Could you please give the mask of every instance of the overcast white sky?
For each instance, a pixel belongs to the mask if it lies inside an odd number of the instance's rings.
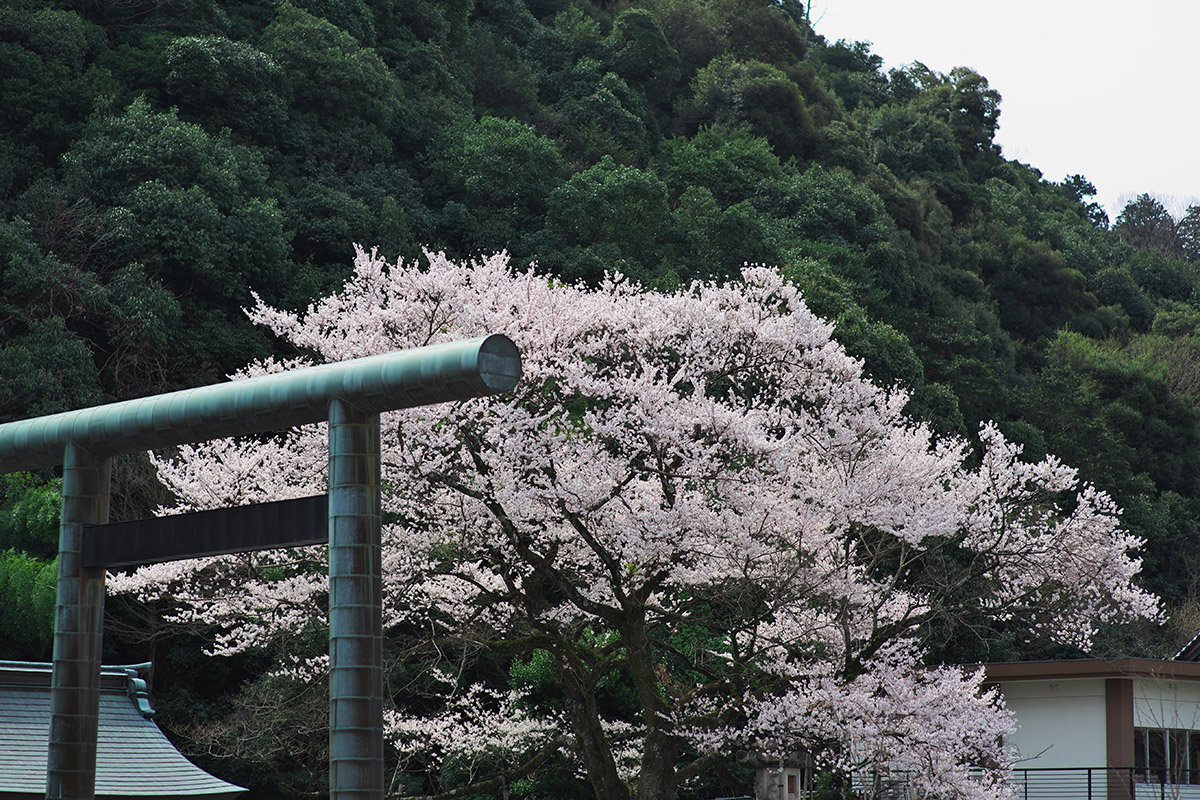
[[[1007,0],[998,3],[975,0],[812,0],[814,28],[832,42],[840,38],[868,41],[886,63],[885,70],[918,60],[940,73],[962,64],[980,72],[1002,96],[998,141],[1005,157],[1030,164],[1054,182],[1076,173],[1085,175],[1098,188],[1098,198],[1113,221],[1128,200],[1142,191],[1156,195],[1177,215],[1200,198],[1200,0]]]

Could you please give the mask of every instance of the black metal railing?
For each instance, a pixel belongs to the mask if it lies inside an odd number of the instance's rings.
[[[1099,767],[1080,767],[1076,768],[1031,768],[1014,770],[1011,782],[1017,793],[1017,800],[1200,800],[1200,770]]]
[[[1011,783],[1016,791],[1018,800],[1107,800],[1110,782],[1120,784],[1125,790],[1125,797],[1119,800],[1131,800],[1130,790],[1131,784],[1129,770],[1114,770],[1107,768],[1030,768],[1014,770]]]
[[[1014,768],[1010,780],[1016,800],[1200,800],[1200,770],[1135,768],[1131,767],[1089,767],[1057,768]],[[902,771],[864,771],[845,776],[835,785],[818,785],[810,771],[804,771],[796,789],[786,792],[781,783],[777,792],[779,799],[796,800],[918,800],[921,795],[914,791],[908,775]],[[775,800],[776,792],[770,792],[767,797]]]

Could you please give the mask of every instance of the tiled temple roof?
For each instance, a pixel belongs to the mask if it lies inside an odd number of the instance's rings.
[[[236,797],[245,790],[221,780],[193,765],[170,742],[154,722],[141,677],[148,665],[102,668],[96,786],[96,798],[203,798],[210,800]],[[45,795],[50,714],[51,665],[46,664],[0,661],[0,798],[41,798]]]

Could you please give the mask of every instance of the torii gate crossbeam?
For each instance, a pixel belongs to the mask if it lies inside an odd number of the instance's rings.
[[[340,800],[383,800],[381,575],[380,566],[380,467],[379,412],[507,392],[514,388],[521,375],[521,356],[510,339],[495,335],[252,378],[0,425],[0,473],[63,465],[63,495],[46,797],[55,800],[94,799],[105,567],[84,565],[81,555],[85,526],[107,523],[112,456],[329,420],[330,686],[331,799]]]

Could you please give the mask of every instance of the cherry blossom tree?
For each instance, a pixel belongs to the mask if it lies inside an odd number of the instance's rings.
[[[250,316],[317,360],[333,361],[493,332],[507,333],[522,350],[525,374],[515,395],[396,412],[383,419],[385,622],[388,630],[504,647],[516,665],[545,664],[558,703],[536,703],[527,684],[478,685],[468,664],[432,676],[440,701],[388,711],[388,730],[406,767],[451,757],[472,765],[466,780],[491,789],[556,755],[572,757],[600,800],[665,800],[718,759],[743,750],[768,759],[803,750],[826,770],[901,769],[928,797],[1001,798],[1009,761],[999,742],[1012,723],[996,694],[982,690],[980,671],[924,665],[921,628],[968,605],[1025,625],[1031,634],[1087,646],[1098,622],[1157,615],[1156,601],[1131,583],[1139,566],[1112,502],[1053,458],[1028,464],[992,425],[981,429],[982,456],[903,416],[904,392],[873,385],[775,270],[747,267],[740,282],[655,294],[613,275],[595,290],[512,269],[503,255],[463,265],[431,253],[428,267],[387,263],[363,250],[344,289],[297,314],[258,304]],[[215,652],[235,652],[302,635],[320,623],[326,587],[320,553],[297,549],[159,565],[111,579],[114,591],[174,600],[178,618],[216,626]],[[157,466],[186,510],[322,492],[325,436],[316,425],[264,441],[223,441],[187,448]],[[617,680],[631,688],[625,705],[603,702],[603,688]],[[281,666],[297,676],[319,676],[320,661]],[[274,361],[250,366],[246,376],[299,365]]]

